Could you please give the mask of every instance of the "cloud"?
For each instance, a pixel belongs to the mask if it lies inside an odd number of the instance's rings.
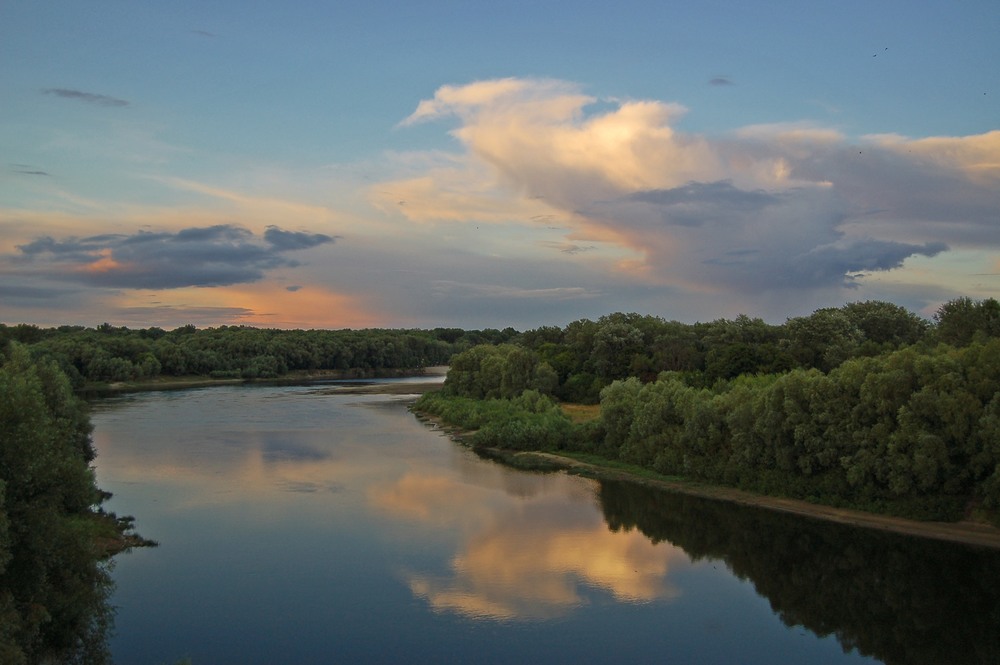
[[[42,94],[52,95],[67,99],[72,99],[107,107],[122,107],[130,105],[128,101],[110,96],[72,89],[58,88],[51,88],[42,90]]]
[[[639,191],[624,197],[623,203],[634,202],[648,204],[649,209],[659,209],[665,223],[686,226],[697,226],[717,219],[728,214],[758,213],[781,202],[781,197],[759,189],[750,191],[735,188],[729,180],[709,183],[691,182],[683,186],[669,189]]]
[[[434,292],[439,295],[446,295],[450,298],[462,299],[466,298],[478,300],[509,300],[513,301],[536,300],[574,300],[592,297],[596,295],[581,287],[528,288],[505,286],[493,284],[480,284],[439,280],[433,284]]]
[[[656,544],[637,531],[612,532],[593,514],[586,499],[592,487],[572,477],[551,477],[545,480],[519,478],[516,485],[508,485],[510,477],[477,476],[474,483],[444,475],[410,471],[396,481],[369,489],[369,500],[375,507],[394,518],[438,528],[446,527],[462,535],[459,545],[447,571],[434,574],[406,573],[412,592],[435,610],[481,619],[526,620],[563,616],[600,594],[613,596],[618,602],[643,603],[674,598],[679,594],[669,575],[689,562],[681,550],[664,543]]]
[[[381,190],[407,191],[406,204],[395,213],[421,223],[493,219],[482,202],[495,200],[507,211],[532,203],[548,207],[548,215],[566,229],[564,241],[545,241],[554,249],[579,247],[583,239],[608,243],[633,252],[636,258],[619,262],[619,270],[640,284],[670,287],[696,298],[712,292],[745,301],[749,295],[799,293],[801,301],[859,286],[873,273],[897,270],[911,257],[933,257],[963,246],[1000,246],[996,212],[1000,207],[1000,131],[965,137],[936,137],[914,140],[893,136],[866,137],[855,143],[833,128],[802,122],[749,126],[718,137],[688,133],[677,128],[687,109],[679,104],[654,100],[595,99],[566,81],[509,78],[440,88],[431,99],[422,101],[402,125],[447,120],[458,123],[449,133],[461,143],[461,150],[436,162],[449,164],[378,185]],[[419,196],[409,196],[420,182]]]
[[[47,172],[30,166],[25,164],[12,164],[12,171],[16,173],[25,175],[46,176],[51,175]]]
[[[501,79],[481,81],[459,86],[445,85],[438,89],[432,99],[421,101],[414,113],[402,121],[401,127],[452,115],[468,117],[480,111],[493,112],[514,106],[523,111],[526,107],[537,117],[559,117],[576,107],[592,102],[593,98],[580,94],[576,85],[564,81],[554,80],[505,78]]]
[[[709,85],[716,86],[726,86],[735,85],[733,81],[729,77],[725,76],[716,76],[708,80]]]
[[[114,320],[128,326],[140,327],[159,326],[167,328],[177,326],[180,321],[200,327],[217,325],[221,322],[237,323],[245,322],[254,316],[254,310],[240,307],[190,307],[161,305],[163,306],[133,307],[120,307],[114,310],[111,316]]]
[[[565,254],[574,255],[596,249],[594,245],[588,246],[582,246],[575,243],[565,242],[543,241],[539,244],[543,246],[555,249]]]
[[[871,239],[856,239],[816,247],[792,259],[790,276],[798,280],[811,278],[814,283],[821,284],[842,278],[852,272],[859,271],[881,271],[901,267],[905,259],[917,255],[931,257],[935,256],[947,250],[948,246],[941,242],[926,243],[922,245]]]
[[[335,238],[330,235],[285,231],[273,225],[266,228],[264,235],[264,239],[279,251],[290,251],[311,248],[322,244],[334,242]]]
[[[59,289],[26,285],[10,284],[0,284],[0,299],[7,301],[23,301],[32,302],[41,300],[44,301],[52,300],[64,295],[65,291]]]
[[[298,262],[283,255],[287,252],[310,248],[334,241],[331,236],[284,231],[274,226],[268,227],[262,244],[251,231],[234,225],[221,224],[205,227],[193,227],[170,233],[141,231],[131,235],[113,234],[58,240],[47,235],[17,247],[23,259],[33,263],[34,268],[46,276],[81,282],[96,286],[135,289],[174,289],[193,286],[206,287],[224,286],[259,281],[268,270],[299,266]]]

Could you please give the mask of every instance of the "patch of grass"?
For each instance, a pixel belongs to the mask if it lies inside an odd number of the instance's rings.
[[[572,403],[561,403],[560,407],[564,414],[571,419],[572,422],[576,424],[587,422],[594,420],[600,416],[600,404],[595,404],[591,405]]]

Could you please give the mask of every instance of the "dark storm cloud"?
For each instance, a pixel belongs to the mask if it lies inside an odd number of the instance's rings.
[[[314,234],[298,232],[285,231],[275,226],[268,226],[264,234],[264,239],[276,249],[282,251],[287,251],[311,248],[325,243],[334,242],[336,238],[323,234]]]
[[[942,241],[909,242],[848,235],[842,228],[851,206],[831,187],[794,187],[775,193],[759,189],[740,189],[727,180],[690,183],[676,188],[640,191],[596,206],[587,212],[598,212],[602,219],[615,220],[615,229],[643,248],[650,265],[667,279],[681,273],[688,279],[745,294],[753,294],[776,290],[812,290],[858,286],[857,273],[898,269],[906,258],[916,255],[935,256],[948,248]]]
[[[846,274],[858,271],[882,271],[901,267],[905,259],[915,255],[933,257],[949,248],[946,244],[939,242],[932,242],[920,245],[889,241],[867,240],[858,239],[850,242],[817,247],[791,260],[788,274],[794,278],[797,284],[826,284],[842,278]]]
[[[616,200],[599,203],[582,212],[609,218],[616,218],[636,227],[655,228],[664,223],[672,226],[685,227],[699,227],[707,224],[738,223],[749,215],[757,215],[782,203],[784,194],[772,194],[762,190],[742,190],[726,180],[713,182],[690,182],[677,188],[638,191]]]
[[[43,94],[52,95],[68,99],[73,99],[89,103],[107,107],[122,107],[130,105],[128,101],[106,95],[82,91],[73,89],[57,88],[42,89]]]
[[[83,239],[71,238],[64,241],[59,241],[49,236],[44,236],[24,245],[18,245],[17,248],[27,259],[47,254],[58,260],[78,262],[87,262],[98,259],[101,248],[107,245],[106,241],[102,241],[99,237]]]
[[[299,262],[284,256],[286,252],[308,248],[333,240],[321,234],[290,233],[270,226],[263,242],[247,229],[231,225],[217,225],[208,227],[190,228],[173,233],[138,232],[132,235],[106,235],[58,240],[51,237],[43,237],[18,247],[24,259],[34,262],[51,275],[104,287],[153,289],[165,289],[195,286],[222,286],[259,281],[269,269],[299,266]]]
[[[751,210],[759,210],[780,200],[778,196],[770,194],[763,190],[742,190],[734,186],[730,180],[703,183],[699,182],[691,182],[678,188],[640,191],[625,197],[629,200],[663,206],[702,204],[710,203],[715,206],[723,206],[746,211]]]

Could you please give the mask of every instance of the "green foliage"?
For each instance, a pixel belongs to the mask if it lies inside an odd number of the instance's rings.
[[[96,511],[107,495],[97,489],[89,462],[95,456],[89,440],[90,426],[83,404],[74,397],[68,380],[51,361],[35,362],[23,345],[10,344],[0,370],[0,594],[0,660],[6,663],[34,663],[77,659],[83,662],[102,662],[107,658],[106,637],[112,616],[107,600],[111,585],[98,539],[108,536],[108,524],[114,524],[114,516],[103,517]]]
[[[479,345],[453,356],[445,384],[445,390],[454,395],[476,399],[510,399],[516,397],[526,390],[534,390],[549,394],[555,387],[559,378],[548,363],[540,362],[537,354],[522,347],[511,344],[503,344],[499,346]]]
[[[33,326],[0,326],[0,340],[24,340],[30,343],[32,356],[52,358],[79,388],[85,382],[120,382],[149,380],[161,376],[209,376],[221,378],[274,378],[292,371],[334,370],[374,373],[384,370],[407,370],[448,363],[453,354],[481,342],[491,343],[514,338],[516,331],[404,330],[282,330],[229,326],[199,330],[192,326],[185,326],[168,332],[158,328],[134,330],[103,324],[95,329],[76,327],[43,330]]]
[[[923,518],[956,519],[969,498],[991,507],[998,505],[1000,432],[998,415],[1000,382],[1000,339],[958,350],[943,346],[924,354],[909,348],[884,357],[851,360],[827,375],[813,368],[720,385],[716,392],[689,387],[675,374],[664,374],[654,383],[644,385],[634,378],[616,382],[602,392],[603,454],[659,471],[712,482],[732,484],[757,491],[907,514]]]
[[[781,339],[783,332],[781,327],[767,324],[762,320],[740,315],[733,321],[718,320],[707,326],[701,339],[706,350],[704,372],[709,381],[734,378],[746,374],[770,373],[791,368],[794,364],[791,354],[782,348]]]
[[[820,309],[809,316],[790,319],[786,324],[791,352],[799,366],[806,368],[817,368],[827,372],[857,354],[864,337],[860,328],[845,311],[838,309]]]
[[[564,415],[556,402],[544,394],[529,389],[512,399],[498,398],[480,399],[458,396],[444,392],[425,393],[414,405],[414,410],[439,417],[449,424],[470,432],[469,442],[475,447],[490,447],[511,450],[535,450],[558,449],[565,447],[573,437],[574,426],[568,417]]]
[[[923,338],[929,327],[928,322],[900,306],[881,301],[852,302],[841,309],[861,334],[864,341],[862,343],[873,349],[891,349],[916,343]]]
[[[478,346],[504,348],[501,359],[482,349],[468,359],[477,369],[485,359],[490,379],[456,378],[460,394],[514,395],[527,386],[568,401],[596,404],[601,390],[613,381],[633,376],[650,383],[663,371],[683,372],[685,383],[706,387],[744,375],[782,373],[797,368],[831,371],[850,358],[879,356],[913,344],[941,341],[959,346],[1000,335],[1000,306],[992,299],[976,302],[966,298],[944,304],[936,316],[936,327],[891,302],[871,301],[824,309],[775,325],[743,315],[730,320],[688,324],[632,313],[612,313],[595,321],[580,319],[562,328],[547,326],[519,333],[512,329],[468,331],[452,328],[425,330],[280,330],[230,326],[200,330],[190,325],[168,331],[156,328],[134,330],[105,324],[92,329],[75,326],[47,329],[28,325],[0,326],[0,343],[10,339],[30,344],[33,355],[51,357],[78,387],[84,382],[144,381],[159,376],[199,375],[232,378],[271,378],[293,371],[331,370],[373,372],[448,364],[454,356]],[[524,375],[524,366],[534,367],[531,377]],[[498,373],[489,363],[501,362]]]
[[[942,342],[954,345],[966,345],[977,339],[993,338],[1000,337],[1000,302],[992,298],[976,302],[966,296],[945,303],[937,311],[934,316],[937,326],[935,331],[937,339]]]

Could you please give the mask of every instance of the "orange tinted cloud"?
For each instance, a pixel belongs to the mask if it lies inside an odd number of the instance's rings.
[[[788,301],[797,291],[818,299],[859,287],[869,274],[899,270],[907,258],[936,257],[961,243],[995,243],[996,180],[1000,177],[1000,131],[966,137],[934,137],[913,141],[891,136],[869,137],[856,146],[840,131],[804,121],[751,126],[717,137],[680,131],[677,120],[687,109],[677,104],[653,100],[596,100],[569,82],[532,79],[506,79],[443,87],[402,124],[454,118],[459,125],[449,133],[461,140],[461,151],[434,159],[448,168],[429,168],[383,185],[420,185],[421,195],[404,214],[411,219],[450,221],[487,218],[490,210],[512,210],[517,203],[543,202],[565,230],[566,238],[590,237],[635,254],[617,255],[618,274],[638,285],[671,288],[671,295],[727,294],[736,306],[746,299]],[[494,198],[499,205],[482,205]]]
[[[507,519],[487,527],[467,541],[452,561],[452,575],[446,579],[414,574],[409,581],[415,595],[425,598],[435,609],[454,612],[475,618],[524,619],[559,616],[586,602],[583,587],[600,588],[622,602],[646,602],[674,598],[678,592],[667,580],[671,565],[686,562],[687,558],[681,551],[667,544],[655,545],[637,531],[611,533],[603,523],[588,525],[564,524],[544,517],[544,509],[509,514]]]
[[[1000,183],[1000,130],[994,130],[983,134],[960,137],[931,137],[913,140],[895,135],[878,135],[870,138],[878,144],[899,154],[905,154],[963,172],[968,178],[985,183]]]
[[[381,312],[372,309],[360,297],[337,292],[321,285],[313,284],[285,286],[267,282],[215,289],[207,293],[213,302],[230,307],[243,308],[251,312],[240,323],[264,327],[297,328],[360,328],[384,326],[388,323]]]
[[[681,550],[666,544],[654,544],[638,531],[613,532],[593,514],[589,502],[591,482],[566,476],[554,476],[521,491],[485,487],[480,479],[470,484],[440,473],[423,474],[413,470],[391,484],[377,486],[368,492],[373,505],[399,519],[436,527],[455,526],[466,534],[451,562],[451,575],[433,576],[416,573],[408,574],[410,590],[437,610],[459,613],[473,618],[524,619],[559,616],[586,602],[584,587],[599,589],[624,602],[645,602],[672,598],[678,593],[667,580],[671,565],[681,565],[688,560]]]
[[[119,270],[125,267],[122,263],[116,261],[113,257],[111,249],[105,249],[100,252],[100,258],[87,265],[82,269],[86,272],[106,272],[115,270]]]
[[[265,282],[227,287],[207,288],[190,287],[165,291],[138,290],[118,292],[110,303],[119,313],[121,319],[143,325],[175,326],[187,321],[201,327],[223,325],[248,325],[278,328],[353,328],[388,327],[382,314],[367,306],[361,297],[336,292],[320,285],[312,284],[288,286]]]

